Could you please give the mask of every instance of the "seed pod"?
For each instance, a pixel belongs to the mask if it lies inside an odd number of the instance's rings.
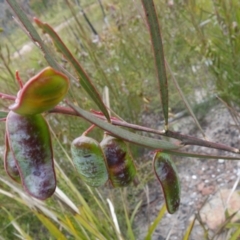
[[[123,140],[110,136],[106,136],[102,141],[100,144],[103,150],[107,160],[107,163],[109,171],[109,177],[113,187],[124,187],[131,183],[134,178],[136,173],[136,169],[131,155],[127,145],[126,144]]]
[[[9,109],[21,115],[31,115],[38,114],[51,109],[59,103],[65,96],[68,90],[69,86],[69,81],[66,76],[50,67],[47,67],[35,76],[28,81],[18,93],[14,104],[9,107]]]
[[[176,211],[178,210],[180,203],[180,184],[175,165],[168,154],[160,152],[157,152],[154,157],[153,162],[153,166],[155,174],[162,187],[168,212],[172,214]]]
[[[107,170],[105,157],[101,148],[98,142],[95,140],[89,137],[85,136],[80,136],[82,137],[77,138],[72,142],[71,146],[71,150],[73,161],[78,172],[79,173],[82,180],[92,187],[98,187],[103,185],[107,182],[108,178],[108,172]]]
[[[4,162],[4,166],[5,170],[10,177],[15,181],[19,183],[21,183],[20,175],[18,170],[17,165],[12,152],[10,149],[8,139],[6,134],[5,136],[5,147]]]
[[[7,117],[6,122],[7,137],[9,141],[10,148],[12,152],[19,171],[23,186],[30,195],[36,198],[44,200],[49,197],[54,193],[56,186],[56,181],[53,163],[53,158],[51,138],[47,122],[45,120],[42,115],[22,116],[14,112],[10,111]]]

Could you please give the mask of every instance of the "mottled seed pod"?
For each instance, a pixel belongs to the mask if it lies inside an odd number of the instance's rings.
[[[108,167],[109,171],[109,177],[113,187],[124,187],[131,183],[134,178],[136,173],[136,169],[131,155],[127,145],[123,140],[110,136],[106,136],[102,141],[100,144],[103,150],[106,157]]]
[[[19,183],[21,183],[20,175],[18,170],[16,162],[13,154],[10,148],[8,140],[7,135],[5,135],[5,146],[4,163],[4,167],[6,172],[9,176],[10,177],[15,181]]]
[[[82,136],[77,138],[72,142],[71,147],[72,158],[75,166],[82,180],[87,184],[92,187],[98,187],[103,185],[107,182],[108,178],[108,172],[106,164],[106,160],[102,150],[98,142],[90,137]]]
[[[176,168],[174,162],[173,162],[168,154],[160,152],[156,152],[156,153],[153,160],[153,166],[155,174],[160,183],[162,187],[168,212],[172,214],[178,210],[180,203],[180,184]]]
[[[33,197],[43,200],[49,197],[54,193],[56,186],[56,180],[54,168],[51,138],[47,122],[45,120],[42,115],[22,116],[14,112],[10,111],[6,120],[6,130],[10,148],[16,163],[21,179],[22,184],[25,190]]]

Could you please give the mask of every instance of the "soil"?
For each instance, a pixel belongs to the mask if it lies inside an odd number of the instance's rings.
[[[222,156],[221,158],[215,160],[211,159],[201,159],[173,157],[176,163],[181,184],[181,202],[179,210],[172,215],[167,213],[159,223],[152,237],[152,240],[174,239],[178,240],[183,238],[185,232],[197,213],[200,213],[200,217],[209,233],[210,240],[219,228],[218,222],[214,222],[214,226],[209,223],[207,218],[204,217],[202,208],[213,199],[220,190],[225,190],[230,193],[234,186],[238,188],[240,161],[224,160],[224,156],[236,156],[236,154],[225,152],[215,149],[205,148],[197,146],[185,146],[184,151],[203,153]],[[218,105],[207,113],[202,123],[203,128],[208,140],[225,144],[237,148],[240,144],[240,135],[237,127],[228,111],[225,107]],[[148,228],[157,216],[164,202],[163,194],[160,186],[157,180],[153,180],[147,185],[148,193],[142,193],[144,201],[142,205],[141,211],[136,217],[136,225],[139,230],[138,239],[143,239],[146,235]],[[194,136],[202,137],[196,128],[191,117],[185,117],[172,124],[173,129],[182,133]],[[204,230],[196,219],[190,239],[195,240],[207,239],[204,236]],[[155,114],[143,116],[143,125],[161,129],[163,127],[152,122],[159,123],[160,121]],[[213,239],[222,239],[227,240],[225,232]],[[204,211],[210,211],[217,206],[214,202],[210,209]],[[220,208],[215,210],[220,212]],[[213,219],[218,221],[220,218]]]

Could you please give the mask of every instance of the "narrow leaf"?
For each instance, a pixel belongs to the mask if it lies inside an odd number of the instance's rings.
[[[34,18],[34,20],[39,27],[42,28],[43,32],[49,34],[49,35],[52,39],[58,51],[60,51],[65,57],[73,66],[79,76],[81,85],[89,95],[103,113],[108,120],[110,122],[110,118],[107,110],[100,96],[100,95],[94,86],[89,77],[82,67],[69,50],[62,41],[58,35],[51,26],[50,26],[46,23],[41,22],[41,21],[36,18]]]
[[[153,162],[153,166],[155,174],[162,187],[168,212],[172,214],[178,210],[180,202],[180,183],[178,177],[176,168],[174,162],[173,162],[168,154],[160,152],[157,152],[154,157]]]
[[[68,90],[69,86],[69,81],[67,77],[61,73],[50,67],[47,67],[40,72],[29,80],[18,93],[17,97],[14,104],[9,107],[9,109],[19,114],[24,115],[29,115],[38,114],[51,109],[59,103],[65,96]]]
[[[160,28],[153,0],[142,0],[142,3],[145,11],[146,19],[148,24],[151,37],[152,45],[154,54],[156,73],[157,71],[157,77],[159,82],[161,102],[162,106],[166,130],[168,127],[168,85],[166,72],[164,55],[162,39],[161,35]]]
[[[236,160],[240,160],[240,156],[238,157],[232,157],[216,155],[204,154],[192,153],[179,151],[173,150],[164,150],[161,152],[172,154],[170,155],[175,155],[185,157],[197,158],[210,159],[219,159]]]
[[[68,105],[75,110],[77,114],[93,124],[94,124],[104,130],[109,132],[115,136],[132,143],[143,146],[155,149],[166,149],[171,150],[180,148],[181,146],[177,145],[173,143],[162,140],[160,140],[143,136],[139,135],[118,127],[114,126],[111,124],[103,121],[96,117],[92,114],[80,108],[69,102]]]

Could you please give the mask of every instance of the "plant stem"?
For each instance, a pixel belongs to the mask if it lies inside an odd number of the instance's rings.
[[[181,145],[194,145],[217,149],[221,150],[235,153],[239,153],[240,151],[239,149],[232,147],[219,143],[217,143],[205,140],[195,137],[168,130],[167,131],[163,130],[161,131],[154,129],[142,126],[129,123],[113,118],[115,119],[111,119],[112,124],[118,126],[124,127],[132,129],[139,131],[142,131],[157,134],[163,136],[172,138],[177,139],[181,141]],[[48,112],[53,113],[58,113],[75,116],[79,116],[76,112],[76,111],[70,108],[57,106],[56,107]],[[92,115],[99,118],[99,119],[106,120],[106,118],[102,115],[94,113],[92,113]]]
[[[16,97],[15,96],[3,93],[0,93],[0,98],[4,99],[11,100],[15,101]]]
[[[87,130],[82,133],[82,136],[85,136],[89,134],[89,132],[90,132],[94,129],[95,125],[91,125]]]
[[[185,146],[186,145],[194,145],[221,150],[236,153],[240,153],[240,150],[236,148],[225,145],[226,144],[217,143],[205,140],[195,137],[168,130],[167,131],[163,130],[161,131],[154,129],[138,125],[133,124],[123,121],[119,120],[115,118],[111,118],[111,123],[114,125],[129,128],[134,130],[152,133],[163,136],[180,140],[181,141],[181,145]],[[76,111],[71,108],[67,107],[56,106],[56,107],[49,111],[49,113],[56,113],[74,116],[78,116],[79,118],[79,115]],[[0,93],[0,98],[6,99],[15,101],[16,97],[8,94]],[[92,115],[106,121],[106,118],[102,115],[98,113],[94,112],[96,113],[92,113]]]

